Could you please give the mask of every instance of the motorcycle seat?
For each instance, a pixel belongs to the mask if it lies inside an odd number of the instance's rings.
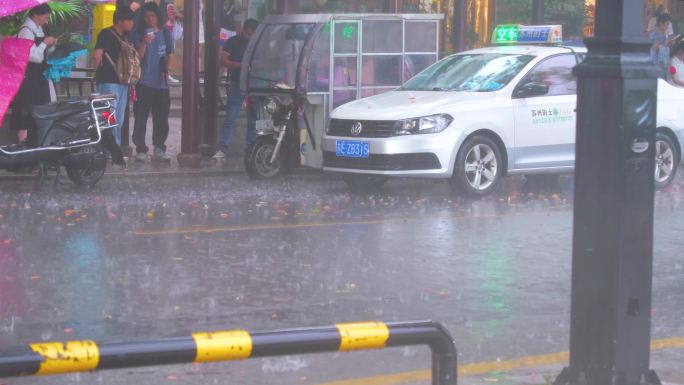
[[[84,110],[90,108],[90,100],[86,99],[69,99],[67,100],[55,102],[43,105],[36,105],[32,106],[32,116],[36,121],[53,121],[61,117],[67,116]]]

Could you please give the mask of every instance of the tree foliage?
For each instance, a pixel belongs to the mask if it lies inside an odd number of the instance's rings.
[[[587,10],[585,0],[544,0],[544,23],[551,24],[562,24],[565,37],[581,37],[583,34],[584,26],[587,19]],[[496,24],[531,24],[533,12],[532,6],[533,0],[496,0]]]
[[[65,31],[68,26],[67,24],[69,20],[80,16],[88,12],[89,8],[87,4],[82,0],[54,0],[47,2],[52,11],[49,24],[49,27],[57,31]],[[11,16],[0,19],[0,35],[9,36],[15,35],[28,15],[28,10]]]

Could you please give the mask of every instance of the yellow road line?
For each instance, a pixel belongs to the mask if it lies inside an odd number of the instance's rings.
[[[557,352],[543,355],[529,356],[509,360],[501,361],[484,362],[459,365],[458,372],[459,376],[468,376],[481,375],[493,372],[509,371],[517,369],[528,368],[532,368],[567,363],[569,360],[569,352]],[[431,380],[431,370],[420,370],[392,374],[336,381],[324,383],[318,385],[397,385]],[[651,341],[651,349],[654,351],[675,348],[680,348],[684,347],[684,337],[676,337],[674,338],[663,339]]]
[[[350,225],[370,225],[396,223],[404,223],[420,221],[431,221],[443,219],[489,219],[502,217],[505,215],[490,214],[492,215],[464,215],[442,216],[433,217],[429,216],[417,217],[394,217],[378,219],[338,221],[308,222],[302,223],[280,224],[265,224],[211,227],[207,226],[199,226],[179,228],[140,230],[133,231],[133,235],[144,236],[167,235],[210,233],[224,233],[248,231],[265,230],[298,229],[341,226]],[[540,213],[526,213],[523,215],[548,215],[548,212]],[[524,214],[505,214],[509,217]]]
[[[135,235],[140,235],[144,236],[157,235],[191,234],[204,233],[237,232],[245,231],[266,230],[293,229],[337,226],[350,225],[366,225],[379,224],[393,222],[406,222],[413,219],[393,218],[392,219],[352,221],[316,222],[299,223],[291,224],[275,224],[253,225],[230,226],[216,227],[207,227],[203,226],[183,228],[162,229],[158,230],[139,230],[134,232]]]

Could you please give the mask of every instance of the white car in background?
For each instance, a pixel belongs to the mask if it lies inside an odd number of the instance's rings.
[[[325,171],[344,173],[345,179],[352,189],[380,187],[390,176],[448,178],[465,193],[479,197],[493,191],[502,176],[570,172],[574,169],[577,83],[571,69],[587,54],[584,48],[558,46],[508,45],[472,50],[449,56],[423,71],[396,90],[348,103],[334,110],[322,142]],[[681,158],[681,144],[684,138],[684,91],[658,79],[658,96],[655,182],[659,189],[669,184],[674,177]]]

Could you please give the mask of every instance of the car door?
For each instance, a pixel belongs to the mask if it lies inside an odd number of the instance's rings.
[[[578,63],[575,54],[569,53],[551,56],[541,61],[519,82],[512,94],[515,118],[514,151],[514,169],[570,168],[574,166],[575,124],[577,83],[571,69]]]

